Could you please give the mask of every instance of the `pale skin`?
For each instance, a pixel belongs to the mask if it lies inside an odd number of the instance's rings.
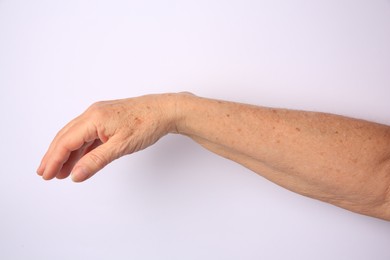
[[[390,221],[390,126],[330,114],[271,108],[204,98],[187,93],[149,95],[133,98],[95,103],[82,114],[66,125],[53,140],[37,171],[46,181],[55,178],[63,179],[71,175],[73,181],[80,182],[85,181],[115,159],[145,149],[169,133],[185,135],[209,150],[246,167],[269,180],[294,192],[335,205],[354,212]]]

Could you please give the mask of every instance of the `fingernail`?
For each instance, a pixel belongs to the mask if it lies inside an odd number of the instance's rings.
[[[88,177],[89,179],[89,174],[84,167],[83,167],[80,166],[72,170],[71,177],[72,181],[76,182],[80,182],[86,180]]]

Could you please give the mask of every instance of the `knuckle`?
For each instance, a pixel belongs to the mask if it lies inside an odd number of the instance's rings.
[[[88,155],[89,160],[96,166],[99,168],[102,168],[109,163],[107,156],[102,153],[95,151],[94,152],[90,152]]]
[[[105,101],[99,101],[94,103],[87,109],[87,113],[88,113],[94,117],[98,117],[98,118],[102,117],[106,115],[107,106],[107,102]]]
[[[95,109],[93,108],[98,108],[105,105],[107,102],[105,101],[99,101],[92,103],[90,107],[90,108]]]

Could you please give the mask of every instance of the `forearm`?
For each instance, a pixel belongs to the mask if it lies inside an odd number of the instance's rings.
[[[390,132],[389,127],[364,121],[328,114],[266,108],[236,103],[206,99],[193,96],[181,96],[178,101],[177,110],[180,116],[177,125],[177,132],[190,137],[208,149],[229,159],[236,161],[268,179],[292,191],[314,198],[360,213],[389,219],[388,189],[390,182],[389,164],[390,146]]]
[[[81,182],[89,178],[108,164],[119,157],[139,151],[151,145],[168,133],[178,133],[188,136],[208,149],[227,158],[239,163],[270,180],[292,191],[336,205],[356,212],[390,220],[390,201],[389,197],[390,177],[390,131],[388,126],[327,114],[266,108],[230,102],[207,99],[185,94],[164,94],[162,95],[149,95],[133,98],[95,103],[79,116],[70,122],[56,135],[43,158],[36,172],[46,180],[71,176],[74,181]]]

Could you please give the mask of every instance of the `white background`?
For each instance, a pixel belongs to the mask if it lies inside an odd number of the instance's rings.
[[[68,179],[45,182],[34,171],[51,140],[59,129],[95,101],[136,96],[144,94],[187,90],[203,96],[270,106],[329,112],[390,124],[390,1],[383,0],[285,1],[225,0],[169,1],[14,1],[0,0],[0,161],[0,259],[355,259],[390,259],[390,223],[346,211],[287,191],[267,181],[239,165],[214,155],[182,136],[168,136],[146,150],[117,160],[85,183],[75,184]]]

